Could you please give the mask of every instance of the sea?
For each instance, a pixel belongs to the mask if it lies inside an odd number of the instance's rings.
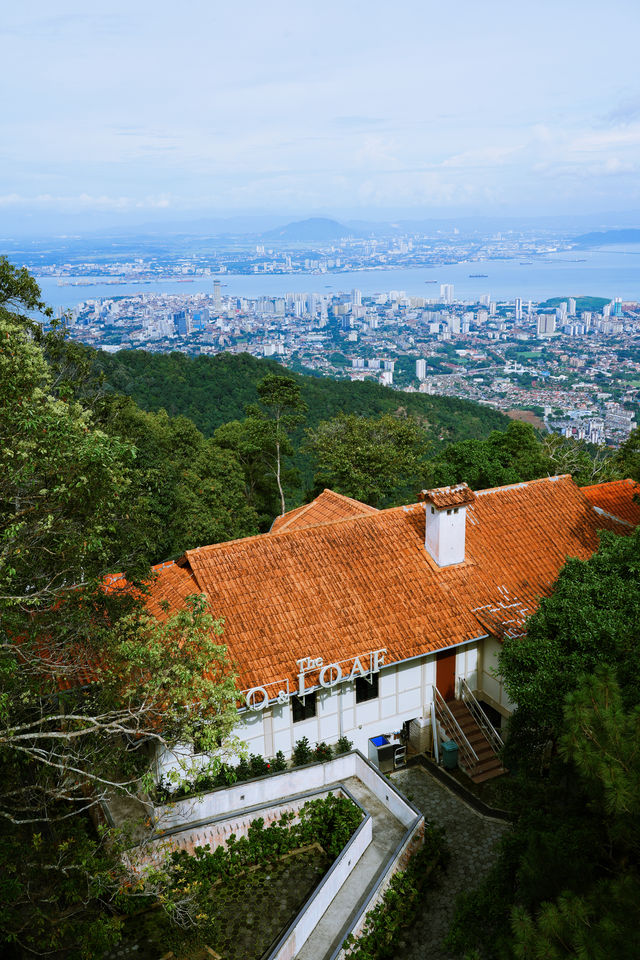
[[[359,270],[325,274],[301,273],[273,275],[246,275],[222,274],[187,282],[173,280],[138,283],[100,283],[59,286],[56,278],[37,278],[45,300],[53,308],[71,308],[83,300],[119,296],[133,296],[147,292],[182,294],[213,291],[213,279],[221,280],[222,295],[250,298],[283,296],[288,293],[334,294],[358,289],[367,296],[403,290],[407,295],[438,300],[440,283],[454,284],[454,299],[473,302],[488,294],[494,301],[507,301],[518,297],[539,302],[552,297],[596,296],[610,298],[620,297],[625,301],[640,301],[640,244],[605,247],[583,251],[573,250],[533,257],[521,256],[513,259],[476,261],[430,267]]]

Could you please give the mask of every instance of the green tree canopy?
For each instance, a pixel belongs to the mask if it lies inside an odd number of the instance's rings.
[[[152,562],[161,561],[202,545],[234,539],[256,533],[258,520],[254,507],[248,501],[242,467],[231,450],[222,448],[212,439],[205,438],[190,420],[182,416],[170,418],[163,409],[156,413],[144,413],[131,399],[109,395],[100,402],[101,423],[111,436],[123,438],[135,446],[135,468],[132,473],[131,496],[144,520],[141,525],[145,532]]]
[[[520,421],[511,421],[505,431],[493,431],[486,440],[466,440],[449,445],[430,466],[431,486],[442,486],[465,481],[472,489],[482,489],[529,480],[548,475],[549,462],[533,427]]]
[[[640,631],[640,528],[630,536],[603,535],[599,550],[587,561],[569,560],[559,577],[553,595],[542,601],[535,615],[528,620],[527,636],[505,640],[500,658],[500,670],[506,690],[519,705],[509,723],[505,757],[512,774],[504,794],[516,823],[503,842],[498,861],[478,889],[462,895],[448,943],[458,952],[473,950],[481,960],[535,960],[542,958],[585,960],[635,957],[640,889],[640,660],[638,642]]]
[[[315,489],[320,490],[326,487],[374,506],[384,505],[394,495],[401,496],[410,481],[414,481],[414,488],[410,497],[415,500],[422,475],[428,443],[425,431],[415,419],[410,417],[397,417],[386,414],[376,418],[361,417],[351,414],[343,414],[331,420],[320,423],[317,429],[308,431],[308,443],[316,462]]]
[[[600,549],[587,560],[569,559],[559,577],[552,595],[542,600],[535,614],[528,620],[526,637],[505,639],[499,659],[499,668],[508,696],[519,705],[513,720],[516,728],[529,731],[539,744],[557,736],[561,726],[564,696],[574,688],[579,677],[606,662],[616,669],[627,702],[640,702],[640,584],[640,528],[630,536],[620,536],[610,533],[603,533]]]

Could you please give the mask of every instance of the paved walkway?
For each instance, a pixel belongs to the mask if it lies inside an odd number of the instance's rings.
[[[495,860],[497,842],[509,827],[504,821],[483,817],[421,767],[416,766],[393,773],[391,780],[424,814],[426,820],[444,828],[451,853],[449,867],[437,886],[427,892],[422,912],[415,924],[403,934],[398,943],[397,960],[459,960],[443,948],[442,943],[450,927],[457,895],[466,889],[475,887]]]
[[[367,889],[372,886],[378,874],[399,843],[406,829],[373,794],[361,781],[355,778],[347,778],[343,782],[352,795],[372,817],[372,840],[355,867],[304,945],[296,956],[296,960],[324,960],[344,938],[344,931]]]

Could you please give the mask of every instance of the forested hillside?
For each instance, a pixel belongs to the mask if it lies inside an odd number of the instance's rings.
[[[223,423],[244,418],[246,405],[258,400],[257,385],[268,373],[285,373],[300,385],[302,398],[307,406],[306,427],[315,428],[320,421],[330,419],[340,413],[351,413],[371,417],[403,410],[419,419],[428,427],[431,443],[487,437],[492,430],[507,428],[508,418],[495,410],[456,398],[400,393],[372,382],[350,382],[301,375],[286,371],[275,361],[255,358],[247,354],[191,357],[181,353],[153,354],[142,351],[122,351],[115,355],[96,353],[94,367],[105,375],[107,389],[130,396],[146,411],[155,411],[164,408],[170,416],[185,415],[208,437]]]

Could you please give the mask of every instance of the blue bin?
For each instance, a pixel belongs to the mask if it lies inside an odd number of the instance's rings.
[[[450,740],[443,743],[441,748],[442,752],[442,759],[443,767],[448,770],[452,770],[456,768],[458,764],[458,746],[456,742],[452,740]]]

